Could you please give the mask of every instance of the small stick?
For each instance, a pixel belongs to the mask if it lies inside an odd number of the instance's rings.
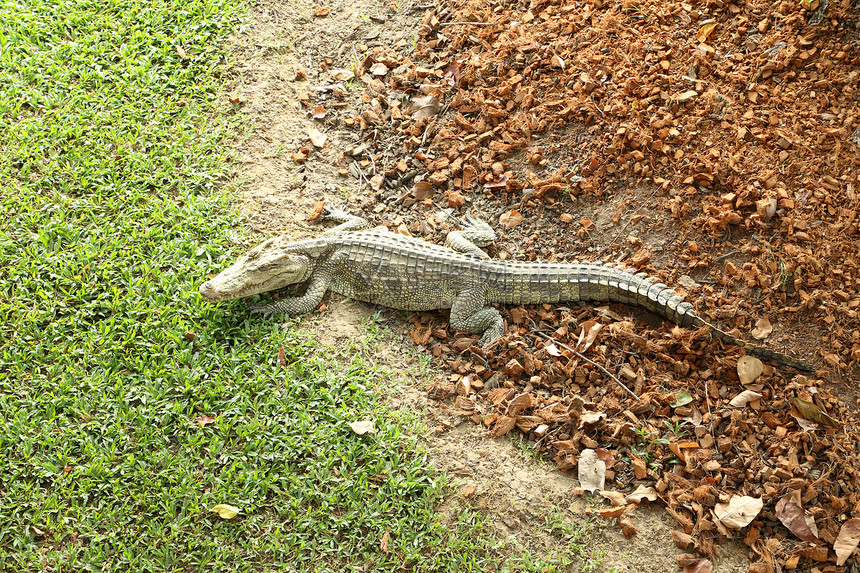
[[[714,259],[715,261],[719,261],[732,255],[739,253],[741,251],[735,250],[734,250],[723,255],[719,256]]]
[[[536,334],[572,352],[580,358],[591,364],[601,370],[605,374],[611,378],[626,391],[638,401],[641,400],[639,396],[629,388],[614,375],[601,365],[593,361],[569,346],[539,331],[535,331]]]
[[[477,22],[459,21],[454,22],[449,22],[441,23],[440,26],[464,25],[469,25],[484,26],[495,25],[495,22]]]

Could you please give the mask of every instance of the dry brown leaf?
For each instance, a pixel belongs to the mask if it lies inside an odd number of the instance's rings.
[[[647,475],[647,466],[646,462],[642,459],[638,457],[631,455],[630,457],[632,466],[634,471],[634,474],[637,479],[644,479]]]
[[[739,378],[742,384],[749,384],[756,380],[763,372],[763,363],[756,357],[745,355],[738,360],[737,371]]]
[[[205,426],[215,422],[216,418],[205,415],[198,415],[196,419],[197,424],[202,427],[206,427]]]
[[[462,194],[455,190],[449,190],[446,195],[448,206],[454,208],[463,206],[465,203],[465,198]]]
[[[533,403],[532,397],[527,393],[520,393],[509,402],[507,409],[507,414],[511,416],[516,416],[523,410],[531,407]]]
[[[186,51],[180,46],[175,46],[175,50],[182,60],[183,59],[187,59],[188,55]]]
[[[696,35],[697,39],[700,43],[705,43],[711,35],[717,25],[717,22],[711,22],[703,25],[699,28]]]
[[[443,79],[446,84],[452,86],[459,85],[461,76],[460,64],[455,60],[446,69]]]
[[[837,565],[841,567],[851,555],[857,547],[860,540],[860,518],[852,518],[843,523],[833,547],[837,557]]]
[[[638,504],[645,500],[650,502],[655,501],[658,497],[658,493],[653,486],[647,486],[641,483],[636,489],[625,497],[627,502]]]
[[[623,517],[619,518],[618,522],[622,530],[622,532],[628,539],[634,536],[638,532],[632,520],[628,515]]]
[[[495,438],[503,436],[507,434],[511,430],[515,427],[516,423],[516,418],[512,416],[502,416],[496,423],[493,430],[492,435]]]
[[[326,144],[327,136],[315,128],[310,128],[308,131],[309,138],[311,142],[316,148],[321,148]]]
[[[380,542],[380,549],[383,553],[388,554],[389,552],[389,540],[390,536],[388,531],[386,530],[383,535]]]
[[[820,425],[829,426],[837,428],[840,427],[840,423],[822,411],[819,407],[812,403],[795,397],[790,400],[793,406],[792,415],[796,418],[803,418]]]
[[[651,257],[651,253],[647,247],[642,247],[635,253],[630,257],[629,262],[630,266],[636,268],[640,268],[645,265],[650,261]]]
[[[695,541],[693,537],[685,532],[677,530],[673,530],[671,533],[672,539],[675,545],[679,548],[683,550],[689,550],[693,548],[695,544]]]
[[[728,528],[735,529],[739,529],[747,526],[759,514],[763,507],[763,503],[762,499],[748,496],[741,496],[735,495],[730,498],[729,503],[716,503],[714,510],[714,514],[719,521]]]
[[[312,110],[311,114],[314,119],[324,119],[327,114],[327,110],[322,104],[318,104]]]
[[[680,102],[684,102],[693,99],[699,95],[696,90],[688,90],[684,92],[673,97],[673,100]]]
[[[395,230],[394,232],[398,234],[411,237],[412,235],[408,227],[405,223],[401,223]],[[468,340],[475,340],[473,339],[460,339],[454,344],[456,345],[459,343],[465,344],[469,344],[469,346],[466,346],[460,350],[462,351],[470,347],[471,343],[468,343]]]
[[[801,496],[799,490],[793,490],[781,498],[777,503],[775,508],[778,519],[797,537],[805,541],[815,543],[819,542],[817,529],[815,526],[814,519],[803,510],[801,506]]]
[[[369,181],[370,186],[374,191],[378,191],[382,188],[384,181],[384,176],[381,174],[375,174]]]
[[[352,422],[349,425],[353,432],[359,435],[362,435],[368,433],[377,433],[377,432],[372,421],[358,421]]]
[[[603,490],[605,483],[605,463],[599,459],[596,453],[593,449],[586,449],[581,452],[578,464],[578,477],[581,486],[584,490],[592,492]]]
[[[509,210],[509,211],[501,215],[499,219],[499,223],[503,226],[508,229],[512,228],[518,224],[523,221],[523,216],[519,211],[513,210]]]
[[[441,104],[436,96],[430,95],[414,99],[408,110],[414,120],[431,117],[437,114],[441,108]]]
[[[603,508],[599,510],[601,517],[608,519],[621,517],[627,509],[626,506],[615,506],[607,508]]]
[[[373,75],[378,76],[384,76],[388,72],[388,68],[384,63],[378,62],[370,66],[369,70]]]
[[[314,15],[317,17],[324,17],[330,14],[331,10],[330,8],[321,6],[316,6],[314,9]]]
[[[606,499],[614,506],[619,506],[626,507],[627,502],[623,493],[611,490],[600,490],[599,495]]]
[[[702,559],[693,564],[687,565],[682,568],[682,573],[713,573],[713,564],[707,559]]]
[[[503,188],[507,186],[508,178],[504,173],[500,173],[495,175],[493,179],[485,183],[484,186],[486,188]]]
[[[756,212],[763,220],[768,221],[772,219],[776,212],[778,205],[777,199],[774,197],[770,197],[756,201]],[[778,276],[775,286],[779,286],[781,281]]]
[[[587,177],[591,176],[600,166],[600,164],[596,158],[592,157],[582,166],[582,176]]]
[[[741,408],[752,402],[762,399],[762,394],[751,390],[745,390],[736,396],[730,401],[729,406],[737,408]]]
[[[306,219],[306,221],[311,222],[319,220],[323,216],[325,212],[325,201],[323,200],[315,203],[310,213]]]
[[[412,197],[419,201],[422,201],[432,196],[434,192],[433,185],[427,181],[422,180],[415,183],[412,188],[410,193]]]
[[[493,390],[487,393],[487,398],[489,398],[493,404],[498,405],[507,397],[507,395],[513,392],[511,389],[505,387],[501,387]]]
[[[757,321],[754,329],[752,330],[751,335],[755,338],[759,340],[763,340],[771,334],[773,330],[773,326],[767,318],[762,318]]]
[[[677,443],[670,443],[668,446],[671,452],[677,456],[682,462],[686,463],[686,458],[681,449]]]
[[[593,344],[603,328],[603,324],[592,320],[590,320],[583,323],[582,327],[576,347],[578,351],[583,352],[587,351]]]
[[[683,554],[679,554],[675,556],[678,567],[683,568],[689,566],[694,565],[702,559],[698,556],[693,554],[685,553]]]
[[[581,413],[580,420],[580,427],[596,424],[606,418],[606,414],[601,411],[586,411]]]
[[[594,449],[600,459],[606,464],[606,468],[611,469],[615,464],[615,459],[612,453],[608,449],[598,447]]]
[[[520,362],[516,359],[512,359],[505,364],[504,371],[505,375],[510,378],[514,378],[518,376],[524,372],[524,368]]]

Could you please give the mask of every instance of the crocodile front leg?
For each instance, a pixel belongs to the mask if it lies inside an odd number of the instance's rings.
[[[283,313],[297,315],[308,313],[317,307],[331,283],[331,276],[327,273],[316,275],[310,282],[307,291],[303,296],[286,298],[272,303],[251,306],[251,314],[262,314],[264,318],[268,318],[274,314],[279,313]]]
[[[472,333],[483,333],[478,342],[478,346],[484,346],[504,335],[504,322],[498,310],[494,308],[484,306],[486,299],[486,285],[470,287],[460,292],[455,299],[452,306],[450,316],[450,325],[454,330]]]
[[[370,224],[365,218],[352,215],[340,209],[329,207],[324,207],[325,213],[322,219],[331,220],[341,223],[341,224],[323,233],[323,236],[337,235],[348,232],[362,230],[368,228]]]

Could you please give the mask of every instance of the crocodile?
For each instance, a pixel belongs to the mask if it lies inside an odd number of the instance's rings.
[[[450,326],[457,331],[480,334],[479,345],[486,346],[504,334],[504,319],[492,303],[511,305],[584,301],[617,302],[637,305],[691,329],[705,328],[712,338],[743,348],[747,354],[802,370],[813,370],[813,366],[802,360],[739,339],[705,321],[684,298],[656,278],[616,263],[573,262],[563,263],[492,260],[481,248],[495,241],[495,232],[487,223],[468,215],[460,229],[447,234],[445,247],[387,230],[368,230],[368,221],[335,209],[327,209],[324,218],[342,223],[318,237],[297,241],[285,236],[271,238],[239,257],[234,264],[200,286],[199,292],[206,301],[216,302],[246,297],[300,283],[307,283],[305,294],[251,307],[251,312],[269,316],[276,313],[303,314],[315,309],[328,289],[351,298],[401,310],[413,311],[450,309]]]

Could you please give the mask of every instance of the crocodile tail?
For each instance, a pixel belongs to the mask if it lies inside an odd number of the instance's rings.
[[[803,371],[813,371],[815,366],[807,362],[767,348],[747,342],[737,338],[696,316],[698,326],[706,326],[711,334],[712,338],[716,338],[728,344],[738,346],[743,348],[747,354],[751,355],[763,360],[771,361]]]
[[[692,304],[686,301],[671,288],[645,273],[609,263],[603,265],[604,273],[592,272],[598,276],[589,282],[602,284],[603,277],[607,276],[608,295],[590,293],[579,300],[613,300],[632,303],[663,315],[682,327],[694,329],[705,326],[712,336],[730,345],[740,346],[749,354],[765,360],[776,362],[783,365],[810,372],[816,368],[811,364],[775,351],[737,339],[726,332],[707,322],[696,314]]]

